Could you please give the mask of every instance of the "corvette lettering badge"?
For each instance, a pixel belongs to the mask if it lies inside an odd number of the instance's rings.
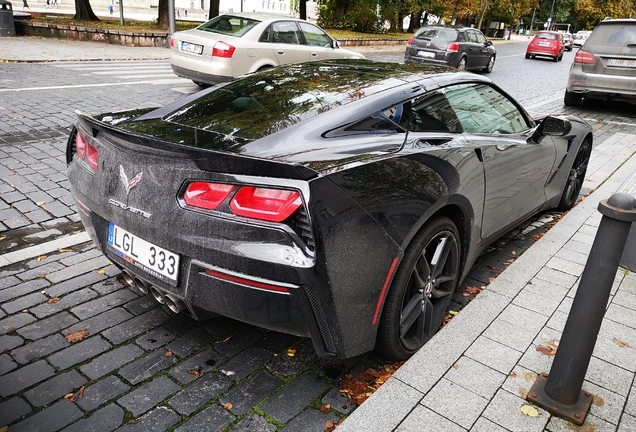
[[[113,199],[109,199],[109,203],[113,205],[117,206],[125,210],[127,210],[135,214],[137,214],[146,218],[150,218],[151,214],[142,210],[132,207],[120,202]]]
[[[127,176],[122,166],[120,164],[119,169],[120,178],[122,181],[126,192],[126,196],[128,196],[130,189],[131,189],[138,184],[142,177],[143,173],[144,172],[140,172],[129,181]]]

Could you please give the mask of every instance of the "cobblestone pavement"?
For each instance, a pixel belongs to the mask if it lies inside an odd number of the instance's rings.
[[[75,109],[93,112],[162,105],[197,89],[179,79],[140,84],[125,83],[91,74],[83,75],[51,65],[4,64],[0,90],[0,426],[10,425],[10,431],[104,430],[140,430],[323,431],[328,420],[335,423],[355,409],[338,391],[339,377],[350,371],[357,373],[364,367],[383,365],[388,360],[375,353],[338,363],[319,361],[309,340],[264,330],[222,317],[202,323],[171,314],[152,299],[124,286],[117,271],[88,241],[77,218],[65,175],[65,143]],[[464,289],[488,284],[507,264],[533,243],[534,235],[543,233],[555,215],[547,214],[534,219],[497,243],[480,258],[464,285],[457,290],[452,308],[459,310],[470,298]],[[548,97],[535,103],[536,111],[576,113],[594,122],[597,144],[618,132],[634,133],[636,126],[631,110],[624,106],[595,105],[567,111],[558,99]],[[68,341],[83,331],[88,332],[81,341]],[[330,404],[329,412],[319,410],[323,404]]]

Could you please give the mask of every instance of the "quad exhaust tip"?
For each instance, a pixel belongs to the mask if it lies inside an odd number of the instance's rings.
[[[179,313],[184,311],[185,309],[185,303],[181,300],[169,294],[165,294],[164,299],[165,297],[165,302],[169,309],[174,313]]]
[[[165,304],[166,302],[165,298],[160,290],[158,290],[155,286],[151,286],[149,289],[150,292],[155,299],[155,300],[161,304]]]
[[[150,293],[157,302],[161,304],[165,304],[173,313],[177,314],[186,310],[186,305],[182,300],[170,294],[165,293],[156,287],[148,284],[141,279],[135,276],[127,270],[123,270],[122,273],[124,280],[129,286],[138,288],[144,295]]]

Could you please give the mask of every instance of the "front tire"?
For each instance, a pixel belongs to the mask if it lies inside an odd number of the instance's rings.
[[[491,56],[486,67],[483,70],[484,73],[489,73],[493,70],[495,62],[495,55]]]
[[[571,209],[573,207],[577,200],[582,187],[590,157],[592,148],[592,144],[590,139],[586,138],[582,143],[580,147],[570,170],[570,173],[565,185],[557,210],[564,211]]]
[[[409,358],[427,342],[437,331],[442,322],[459,278],[460,256],[459,234],[453,222],[448,217],[437,217],[428,221],[415,237],[407,249],[404,257],[396,273],[385,303],[378,331],[377,349],[390,358],[402,360]]]

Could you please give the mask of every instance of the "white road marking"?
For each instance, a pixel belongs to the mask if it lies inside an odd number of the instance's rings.
[[[0,255],[0,268],[11,264],[30,259],[55,251],[91,241],[89,235],[84,231],[78,233],[63,237],[44,243],[16,251]]]
[[[0,89],[0,93],[5,92],[37,91],[48,90],[56,90],[65,89],[82,88],[105,87],[128,85],[136,85],[151,84],[155,85],[170,84],[182,84],[192,81],[182,78],[175,77],[170,79],[146,80],[142,81],[126,82],[101,83],[97,84],[71,85],[43,87],[37,87],[13,89]]]

